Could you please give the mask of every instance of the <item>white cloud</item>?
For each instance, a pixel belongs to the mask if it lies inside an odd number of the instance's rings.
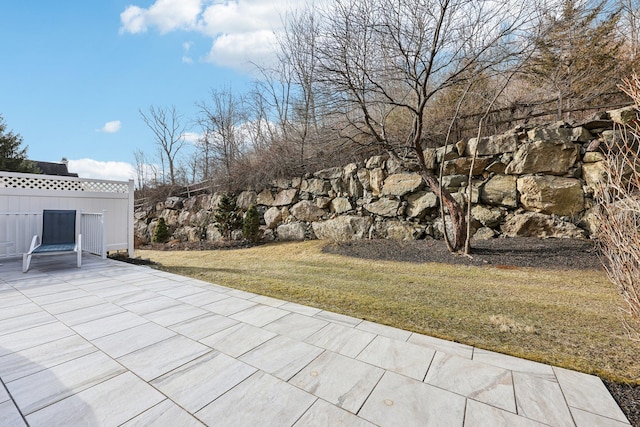
[[[281,29],[281,17],[292,5],[305,0],[156,0],[148,9],[133,5],[127,7],[121,14],[121,25],[120,32],[136,34],[155,28],[162,34],[177,30],[195,32],[209,37],[212,41],[211,50],[203,59],[216,64],[246,70],[248,62],[263,62],[265,56],[272,57],[274,49],[274,31]],[[193,63],[192,55],[187,55],[192,47],[192,42],[187,42],[183,44],[184,51],[182,62]]]
[[[156,2],[146,9],[133,5],[127,7],[121,14],[121,24],[120,33],[128,32],[133,34],[146,32],[149,27],[156,27],[162,33],[166,33],[180,29],[193,29],[197,23],[197,19],[202,7],[201,0],[156,0]]]
[[[203,134],[192,132],[186,132],[182,135],[184,139],[184,140],[189,143],[194,144],[198,143]]]
[[[77,173],[82,178],[104,179],[107,180],[126,181],[130,179],[135,179],[135,172],[134,167],[130,164],[125,162],[107,161],[100,161],[84,158],[86,159],[69,160],[68,168],[69,172]]]
[[[118,132],[121,128],[121,122],[118,120],[114,120],[116,121],[112,121],[105,123],[105,125],[98,131],[102,132],[109,133],[114,133]]]

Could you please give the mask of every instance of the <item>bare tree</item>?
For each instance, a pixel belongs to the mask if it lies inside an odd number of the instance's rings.
[[[209,102],[200,101],[196,104],[200,110],[200,117],[199,121],[204,131],[204,141],[208,145],[209,153],[214,164],[224,175],[224,180],[227,186],[232,185],[233,179],[234,167],[243,154],[245,138],[242,133],[242,127],[247,121],[247,115],[242,98],[234,94],[229,87],[221,90],[211,89]]]
[[[509,60],[520,53],[519,32],[529,20],[526,8],[535,6],[527,2],[507,0],[486,1],[462,0],[396,0],[391,2],[380,0],[337,0],[320,11],[322,20],[319,26],[317,79],[323,86],[338,123],[342,123],[340,135],[356,143],[374,145],[385,149],[395,158],[415,166],[424,180],[445,205],[452,220],[453,234],[449,248],[453,251],[463,250],[465,242],[466,221],[463,209],[449,192],[439,186],[438,179],[424,159],[425,117],[428,108],[444,89],[463,84],[492,68],[508,66]],[[399,121],[409,126],[397,126]]]
[[[163,167],[163,182],[164,180],[164,162],[166,161],[169,167],[170,183],[176,185],[176,158],[178,153],[185,144],[184,134],[185,128],[181,121],[182,117],[176,110],[174,106],[168,108],[162,107],[150,106],[147,115],[141,109],[139,111],[142,118],[145,123],[153,133],[156,145],[157,145],[160,159]]]

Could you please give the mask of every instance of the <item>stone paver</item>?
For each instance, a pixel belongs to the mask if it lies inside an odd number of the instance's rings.
[[[17,426],[201,426],[205,425],[352,426],[629,426],[628,421],[599,378],[472,347],[286,301],[224,287],[160,271],[84,255],[82,269],[75,268],[75,258],[38,259],[27,274],[22,274],[20,259],[4,260],[0,282],[0,425]]]

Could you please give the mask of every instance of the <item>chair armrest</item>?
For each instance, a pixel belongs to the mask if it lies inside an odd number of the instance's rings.
[[[39,239],[38,235],[34,235],[28,253],[31,254],[35,248],[39,246]]]

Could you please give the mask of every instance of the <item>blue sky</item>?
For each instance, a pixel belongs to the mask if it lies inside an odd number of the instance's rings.
[[[218,2],[207,0],[59,0],[0,1],[0,38],[3,48],[0,70],[0,111],[9,129],[23,136],[30,160],[58,161],[63,157],[69,158],[71,171],[86,177],[121,180],[133,178],[134,150],[142,149],[150,159],[155,153],[152,134],[140,118],[139,109],[148,110],[149,106],[174,106],[188,120],[196,117],[196,102],[206,100],[210,89],[231,86],[234,91],[242,92],[249,88],[252,78],[249,60],[259,62],[269,57],[273,33],[279,27],[281,14],[286,10],[287,1],[245,0]]]

